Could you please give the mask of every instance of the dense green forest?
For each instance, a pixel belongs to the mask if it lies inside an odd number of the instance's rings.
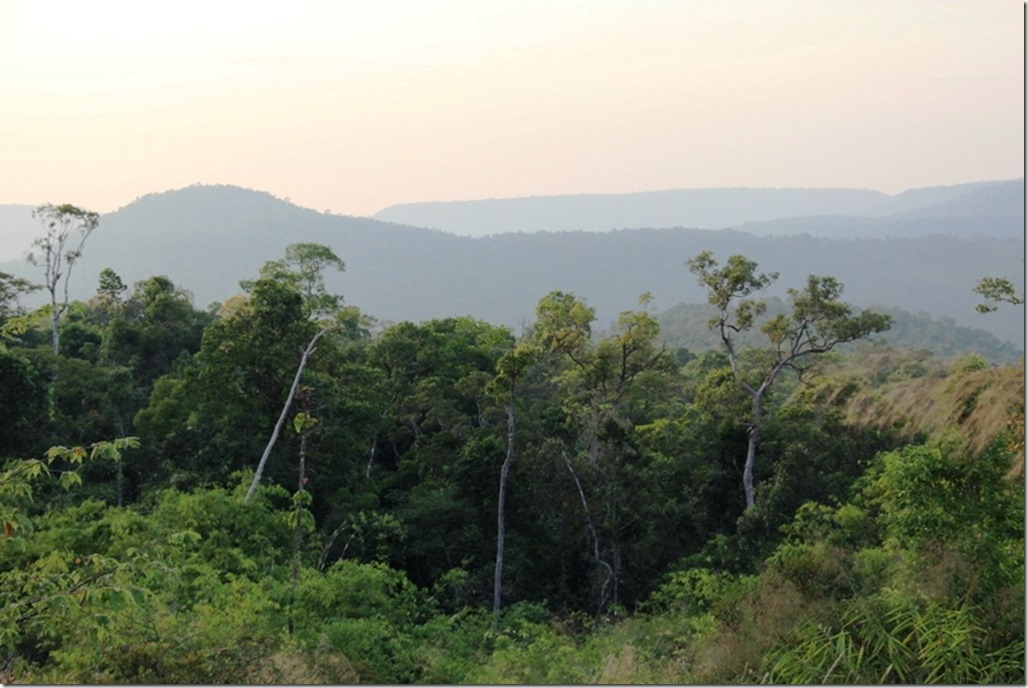
[[[331,249],[315,243],[290,244],[282,258],[255,267],[238,295],[202,311],[175,282],[159,274],[127,286],[113,269],[75,278],[96,280],[91,299],[67,302],[63,285],[82,250],[40,241],[37,263],[49,305],[29,311],[17,305],[31,284],[0,273],[0,523],[0,667],[7,681],[46,683],[721,683],[1024,683],[1024,363],[971,350],[944,357],[873,340],[899,318],[846,306],[842,285],[830,276],[781,275],[788,297],[763,300],[760,292],[776,278],[742,256],[682,255],[682,278],[705,288],[714,316],[714,346],[668,345],[646,298],[600,333],[590,304],[569,291],[540,294],[534,320],[523,334],[467,316],[385,325],[328,290],[325,278],[347,267]],[[76,232],[91,219],[49,207]]]

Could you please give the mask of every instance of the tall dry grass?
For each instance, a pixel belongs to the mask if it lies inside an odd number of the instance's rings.
[[[1012,466],[1014,475],[1023,477],[1025,377],[1024,364],[991,368],[977,357],[969,356],[951,362],[927,357],[922,352],[904,352],[887,349],[874,349],[825,368],[821,391],[807,394],[821,402],[836,405],[843,409],[849,424],[893,433],[898,440],[914,443],[931,439],[952,441],[976,455],[1001,433],[1008,432],[1013,439],[1012,448],[1017,455]]]

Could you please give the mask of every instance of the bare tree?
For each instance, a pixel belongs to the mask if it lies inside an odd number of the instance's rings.
[[[45,271],[45,287],[50,295],[51,340],[55,357],[60,351],[60,322],[68,306],[69,298],[68,286],[73,267],[81,256],[85,241],[98,225],[99,214],[68,204],[59,205],[48,204],[37,207],[32,215],[40,221],[46,233],[33,242],[34,251],[28,254],[29,262],[37,266],[43,266]]]

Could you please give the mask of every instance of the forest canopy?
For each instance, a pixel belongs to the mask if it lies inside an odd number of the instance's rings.
[[[167,275],[155,275],[127,285],[113,269],[96,272],[93,296],[29,310],[19,300],[34,284],[0,272],[0,599],[0,671],[5,681],[45,683],[732,683],[1024,683],[1024,362],[955,347],[950,357],[870,340],[902,318],[849,306],[835,277],[785,274],[786,299],[754,299],[768,281],[746,257],[680,256],[682,284],[698,276],[710,289],[715,346],[693,347],[687,337],[710,336],[709,313],[680,321],[678,339],[669,341],[646,293],[608,327],[584,298],[560,289],[539,295],[534,317],[522,333],[468,316],[384,323],[332,291],[330,275],[352,268],[352,258],[309,241],[254,269],[233,297],[204,311]]]

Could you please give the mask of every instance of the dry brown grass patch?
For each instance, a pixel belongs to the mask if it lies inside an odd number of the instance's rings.
[[[343,654],[325,646],[320,646],[316,652],[310,652],[295,648],[287,648],[281,649],[272,654],[252,670],[246,678],[247,682],[258,684],[317,685],[328,684],[341,685],[360,684],[360,676]]]
[[[809,619],[826,620],[831,615],[826,601],[805,595],[790,581],[777,574],[766,573],[757,589],[732,602],[736,609],[738,616],[715,631],[697,640],[690,681],[704,683],[753,682],[759,678],[755,673],[761,665],[763,654],[771,647],[784,641],[792,635],[801,622]]]
[[[844,407],[848,424],[877,428],[897,433],[899,440],[918,441],[918,435],[939,439],[954,440],[973,453],[981,452],[998,434],[1011,430],[1023,438],[1024,384],[1024,367],[1008,367],[953,371],[945,375],[927,374],[919,377],[875,385],[870,383],[853,394]],[[1019,461],[1023,467],[1023,456]]]

